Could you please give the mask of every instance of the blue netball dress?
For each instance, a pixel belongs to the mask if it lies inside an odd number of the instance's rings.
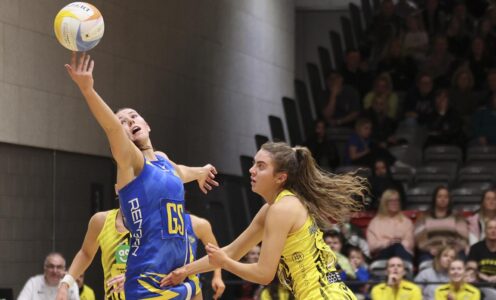
[[[191,249],[191,255],[192,255],[194,259],[196,259],[198,238],[194,232],[190,214],[186,213],[185,212],[186,231],[187,229],[188,238]]]
[[[189,299],[196,294],[199,287],[197,276],[190,276],[183,284],[165,289],[160,288],[160,280],[170,272],[192,261],[192,257],[186,227],[184,212],[184,189],[182,180],[178,177],[172,165],[166,159],[157,155],[158,161],[150,161],[146,160],[142,171],[136,178],[119,191],[121,209],[131,235],[124,290],[127,299]]]

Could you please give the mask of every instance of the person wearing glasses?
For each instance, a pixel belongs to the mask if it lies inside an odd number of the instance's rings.
[[[66,262],[61,253],[53,252],[47,255],[44,262],[44,273],[31,277],[24,286],[19,295],[18,300],[51,300],[55,298],[60,280],[62,279],[66,271]],[[70,300],[79,300],[80,298],[77,284],[73,284],[69,289],[68,298]]]

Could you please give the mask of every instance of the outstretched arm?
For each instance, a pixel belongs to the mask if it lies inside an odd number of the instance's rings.
[[[162,156],[168,160],[174,167],[178,175],[184,183],[187,183],[196,180],[202,192],[206,194],[209,191],[215,186],[219,186],[219,183],[215,179],[217,172],[216,168],[210,164],[208,164],[202,167],[190,167],[183,165],[179,165],[170,160],[167,155],[163,152],[157,151],[156,154]]]
[[[124,131],[120,122],[115,114],[94,89],[94,81],[93,76],[94,62],[90,57],[84,53],[78,57],[74,51],[72,55],[71,63],[64,66],[72,80],[76,83],[85,99],[91,112],[104,131],[109,141],[113,156],[116,161],[119,168],[127,168],[132,167],[136,170],[140,170],[143,164],[143,157],[140,151],[132,142]]]
[[[258,244],[262,240],[265,216],[268,208],[267,204],[262,207],[246,230],[235,240],[227,246],[222,248],[229,257],[236,261],[240,259],[254,246]],[[189,264],[177,269],[164,278],[161,282],[161,286],[176,285],[180,283],[188,276],[195,274],[203,273],[211,271],[215,269],[215,266],[210,265],[208,256],[204,256],[204,257]]]
[[[190,214],[191,219],[193,227],[193,230],[197,236],[205,246],[211,244],[218,246],[217,241],[213,233],[211,225],[206,219],[200,218],[194,215]],[[212,284],[212,288],[215,292],[214,299],[220,298],[225,290],[225,285],[222,279],[222,273],[220,268],[215,269],[211,284]]]
[[[267,213],[260,256],[258,262],[249,264],[239,262],[232,259],[223,251],[216,246],[212,245],[207,245],[207,251],[210,263],[215,266],[220,267],[248,281],[265,285],[268,285],[274,278],[287,237],[293,225],[294,221],[292,210],[295,209],[284,204],[282,205],[275,205],[271,206]]]
[[[97,239],[99,234],[102,230],[105,219],[107,212],[98,212],[92,216],[89,222],[87,232],[80,250],[78,252],[74,258],[68,271],[68,272],[73,278],[77,278],[88,268],[92,261],[99,247]],[[68,291],[70,288],[67,284],[63,283],[59,287],[56,299],[59,300],[67,299]]]

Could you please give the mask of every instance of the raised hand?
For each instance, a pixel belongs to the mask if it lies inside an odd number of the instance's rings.
[[[210,164],[205,165],[201,168],[203,169],[202,176],[197,180],[198,182],[199,187],[203,193],[207,194],[209,192],[208,191],[212,190],[213,186],[219,186],[219,184],[215,179],[217,172],[216,168]]]
[[[68,73],[71,78],[78,86],[82,91],[92,89],[94,83],[93,76],[94,62],[85,52],[78,57],[77,53],[73,51],[70,64],[65,64],[65,67]]]

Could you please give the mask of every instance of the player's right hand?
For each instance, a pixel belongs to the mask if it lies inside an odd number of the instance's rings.
[[[111,292],[114,293],[118,293],[122,291],[123,291],[124,287],[125,279],[125,274],[121,274],[112,278],[107,281],[107,286],[111,286],[112,287]]]
[[[187,276],[186,269],[183,267],[177,269],[170,273],[162,279],[160,285],[161,287],[177,285],[181,283],[185,280]]]

